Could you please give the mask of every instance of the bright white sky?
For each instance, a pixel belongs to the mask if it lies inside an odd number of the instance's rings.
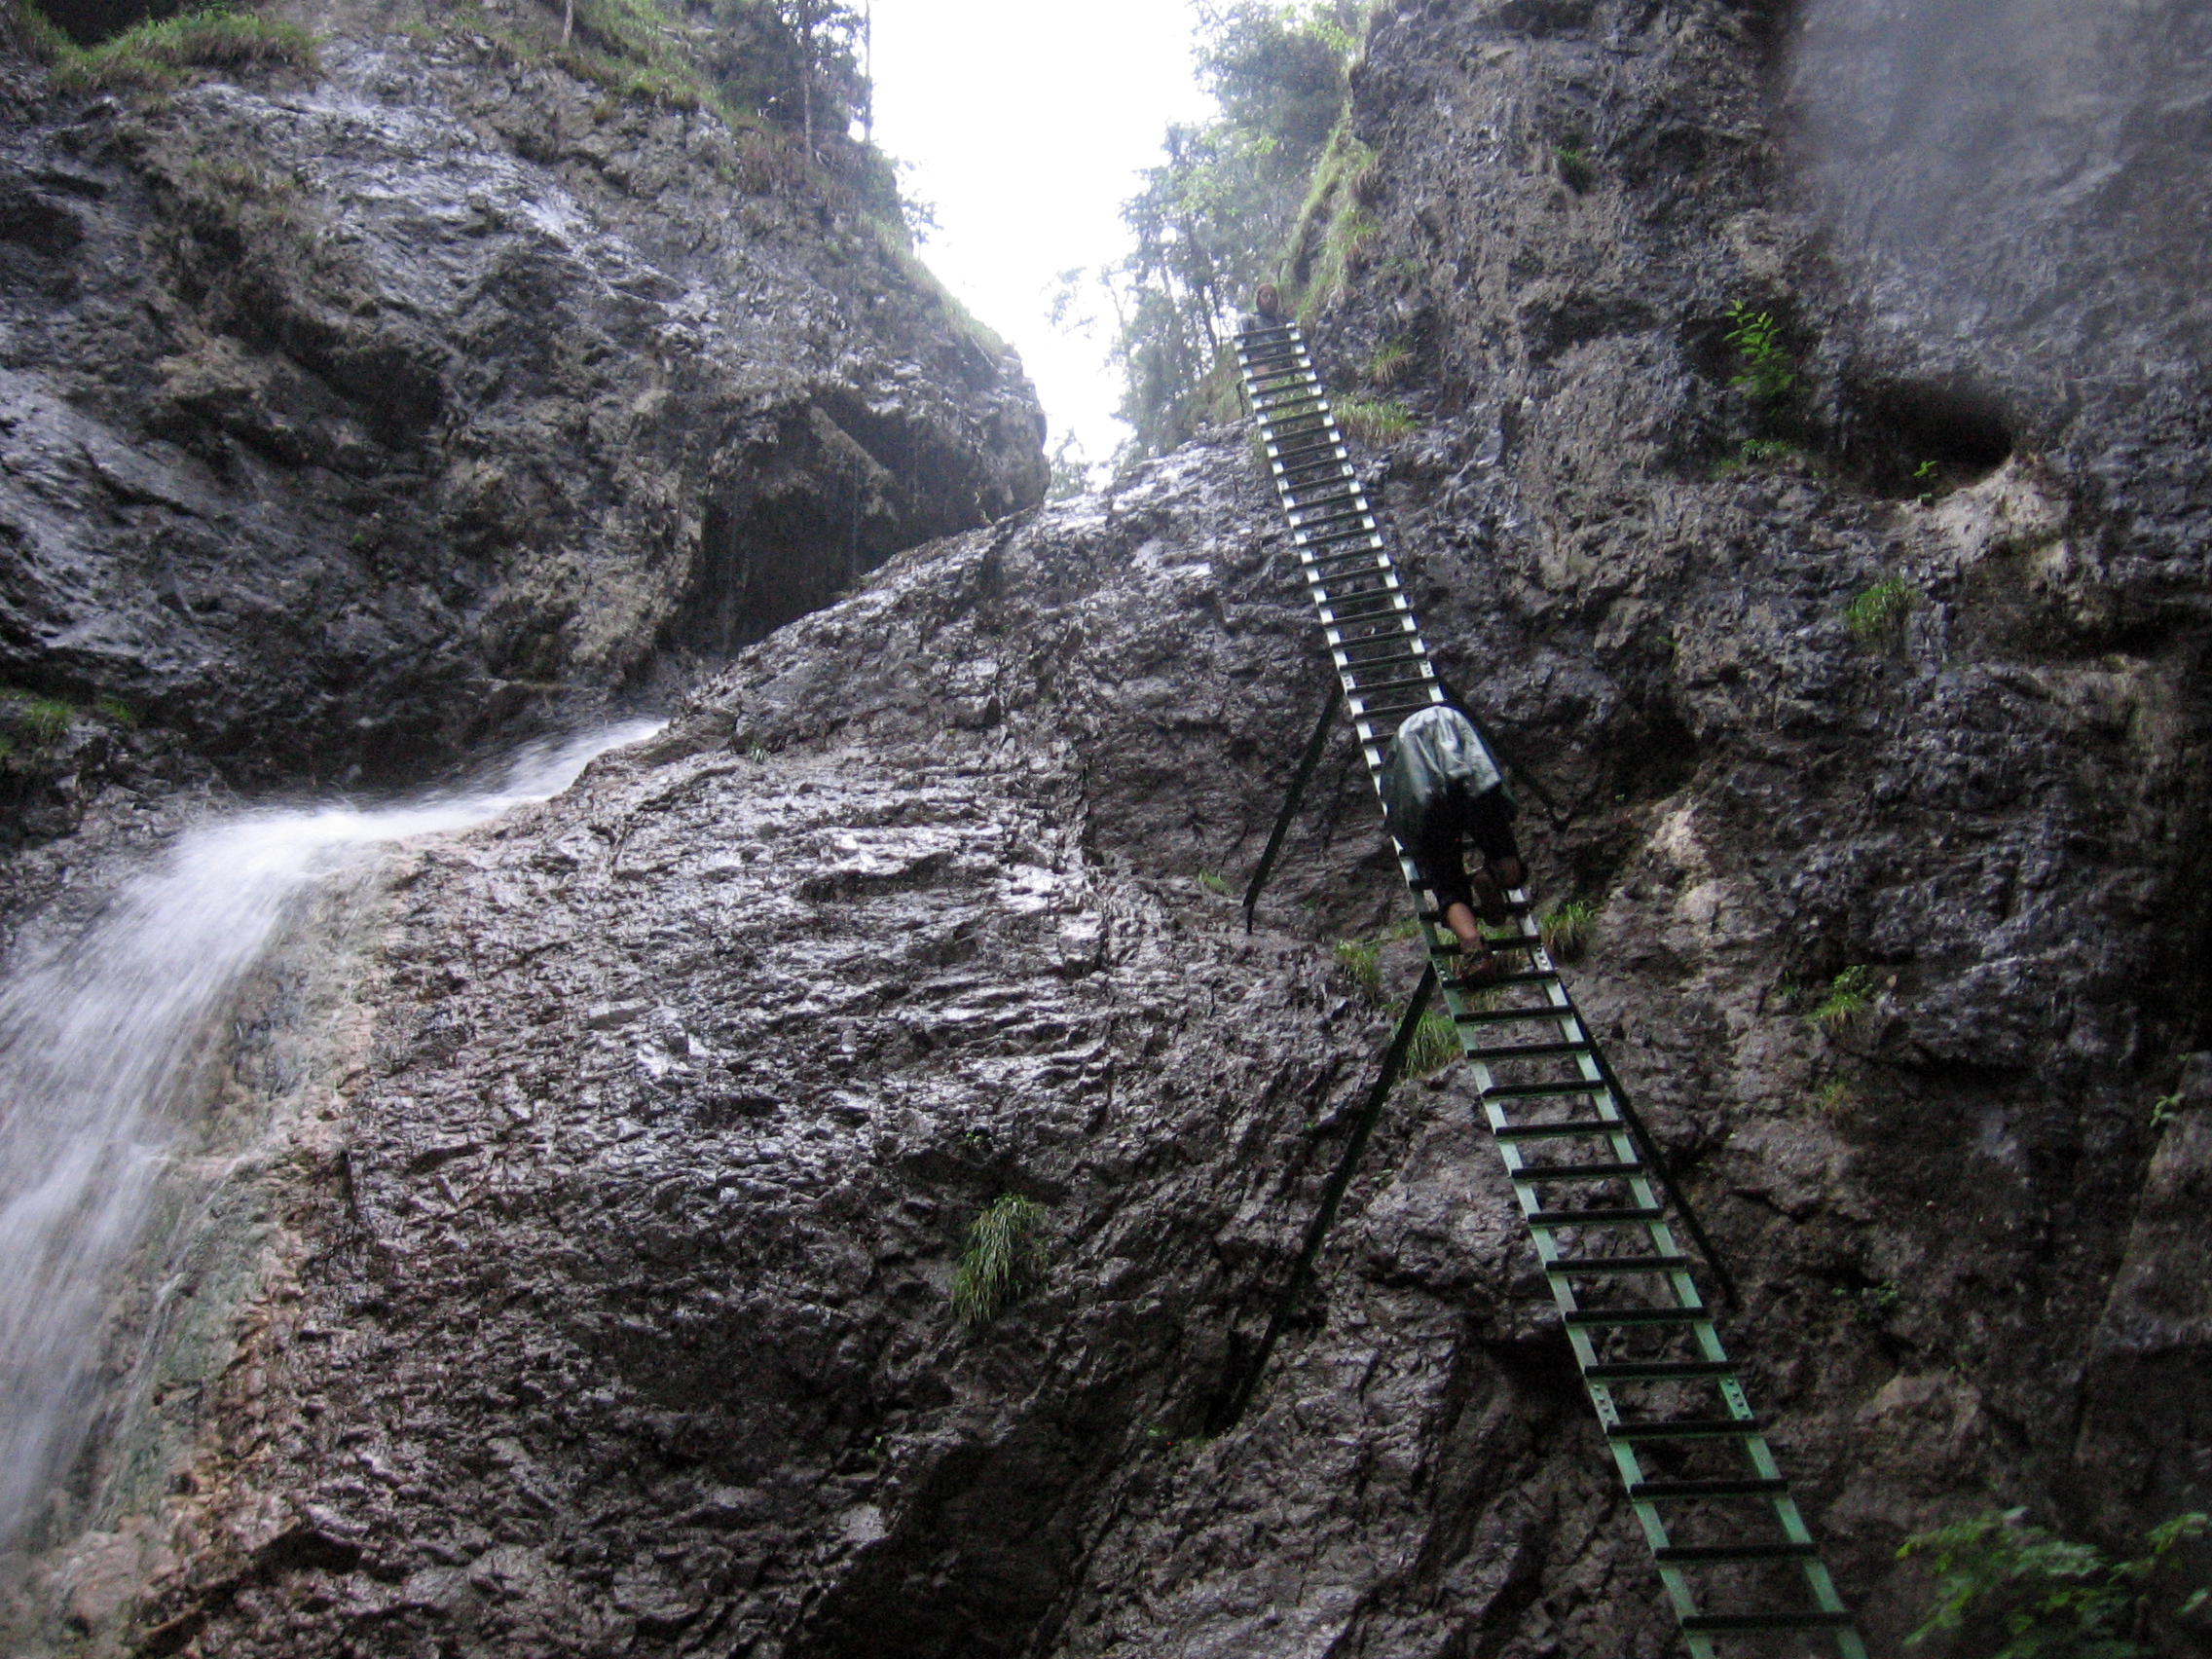
[[[914,169],[904,177],[908,196],[936,206],[940,227],[919,254],[979,318],[1018,348],[1052,425],[1049,448],[1072,428],[1091,462],[1103,462],[1127,433],[1111,416],[1120,394],[1118,376],[1106,366],[1104,327],[1089,339],[1060,335],[1046,320],[1053,277],[1069,267],[1096,268],[1125,251],[1119,205],[1137,191],[1137,171],[1160,161],[1167,123],[1200,118],[1211,106],[1194,79],[1191,0],[873,0],[875,142]]]

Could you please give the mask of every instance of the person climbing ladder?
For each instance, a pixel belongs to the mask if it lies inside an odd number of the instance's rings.
[[[1518,809],[1498,767],[1471,719],[1460,710],[1448,704],[1421,709],[1402,722],[1390,744],[1382,782],[1387,828],[1414,860],[1460,951],[1459,989],[1479,989],[1495,982],[1503,972],[1477,921],[1497,927],[1509,917],[1507,893],[1523,886],[1526,876],[1512,824]],[[1483,859],[1482,867],[1469,875],[1462,851],[1462,840],[1471,840]]]

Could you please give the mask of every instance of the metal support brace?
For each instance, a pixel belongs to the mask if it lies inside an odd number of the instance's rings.
[[[1235,1424],[1248,1404],[1304,1290],[1389,1093],[1403,1068],[1409,1050],[1439,982],[1433,962],[1426,967],[1385,1051],[1379,1075],[1353,1124],[1347,1143],[1306,1234],[1299,1256],[1276,1298],[1263,1340],[1229,1399],[1217,1414],[1211,1431],[1219,1432]]]
[[[1309,780],[1325,752],[1336,714],[1344,701],[1342,681],[1334,681],[1324,708],[1306,748],[1257,868],[1250,881],[1243,902],[1246,933],[1252,933],[1256,904],[1274,865]]]

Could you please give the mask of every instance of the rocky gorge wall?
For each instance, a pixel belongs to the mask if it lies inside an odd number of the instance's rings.
[[[1241,1422],[1212,1433],[1387,1030],[1325,945],[1404,913],[1363,774],[1341,733],[1255,936],[1206,877],[1249,867],[1325,682],[1285,536],[1241,432],[1226,429],[1090,497],[902,554],[849,598],[751,646],[651,743],[600,762],[569,795],[394,864],[347,1019],[319,1018],[289,1154],[265,1165],[264,1288],[222,1348],[176,1367],[166,1489],[47,1564],[51,1649],[240,1654],[1665,1654],[1680,1649],[1462,1075],[1400,1088],[1322,1261],[1319,1289]],[[1875,1652],[1899,1653],[1927,1582],[1894,1554],[1908,1531],[2009,1503],[2116,1547],[2208,1496],[2205,973],[2203,319],[2182,271],[2201,268],[2202,22],[2186,7],[1943,9],[1846,0],[1440,0],[1379,9],[1352,113],[1378,157],[1348,282],[1314,326],[1340,386],[1404,342],[1413,433],[1368,458],[1432,641],[1560,808],[1525,821],[1538,894],[1600,906],[1575,988],[1745,1288],[1724,1328]],[[946,1307],[966,1222],[1006,1191],[1045,1204],[1055,1263],[1043,1291],[975,1335]],[[1724,334],[1738,301],[1781,316],[1799,384],[1786,400],[1748,397]],[[1848,968],[1876,987],[1856,1023],[1824,1033],[1807,1009]],[[1851,602],[1889,579],[1910,596],[1894,628],[1852,630]],[[2020,65],[2074,64],[2067,98],[2027,99]],[[1933,147],[1899,89],[1949,88]],[[2203,1630],[2161,1624],[2160,1652],[2204,1652]]]
[[[893,550],[1004,516],[1043,497],[1042,419],[1016,358],[958,313],[871,221],[865,195],[772,133],[596,85],[525,49],[548,24],[531,7],[476,20],[446,7],[311,4],[292,14],[315,38],[313,66],[240,67],[162,94],[66,92],[18,55],[0,79],[0,399],[5,399],[0,682],[83,702],[113,696],[240,782],[408,782],[476,751],[493,735],[571,724],[676,655],[709,663],[832,596]]]

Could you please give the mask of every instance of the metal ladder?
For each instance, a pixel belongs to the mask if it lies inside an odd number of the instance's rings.
[[[1634,1109],[1554,967],[1524,895],[1516,893],[1514,933],[1491,940],[1510,969],[1495,985],[1470,995],[1454,986],[1458,948],[1402,847],[1399,858],[1487,1119],[1525,1216],[1600,1422],[1694,1659],[1719,1659],[1718,1639],[1760,1633],[1825,1632],[1842,1659],[1865,1659],[1865,1649],[1783,1476],[1668,1218],[1665,1172],[1641,1143]],[[1243,382],[1348,710],[1379,794],[1391,735],[1405,717],[1448,699],[1300,331],[1294,324],[1263,324],[1243,330],[1236,342]]]

